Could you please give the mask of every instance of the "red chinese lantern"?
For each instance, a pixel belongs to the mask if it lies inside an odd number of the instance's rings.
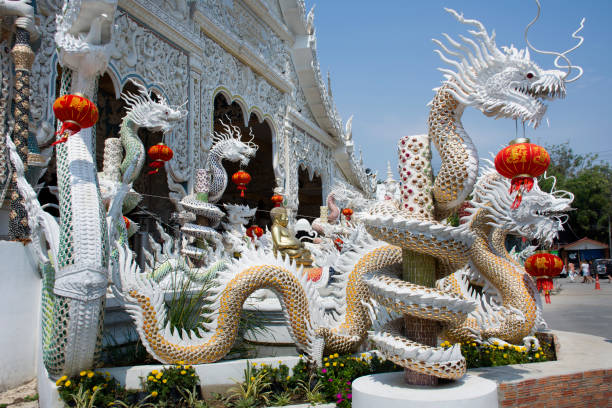
[[[151,160],[161,160],[165,162],[171,160],[173,156],[173,150],[164,143],[159,143],[149,148],[148,155]]]
[[[512,209],[517,209],[521,202],[523,192],[531,190],[534,184],[534,178],[539,176],[545,172],[550,163],[550,157],[547,151],[543,147],[530,143],[528,138],[519,138],[512,142],[505,148],[498,153],[495,159],[495,166],[497,171],[503,176],[511,179],[510,194],[517,192],[517,196],[511,206]]]
[[[256,225],[253,225],[246,230],[246,235],[253,240],[256,238],[260,238],[263,234],[264,232],[262,228]]]
[[[551,303],[549,291],[553,289],[553,282],[552,278],[559,276],[563,268],[563,261],[558,256],[547,253],[538,253],[531,256],[526,260],[524,265],[527,273],[537,279],[537,286],[538,290],[543,290],[545,294],[545,299],[546,303]]]
[[[79,94],[67,94],[56,99],[53,105],[53,110],[57,119],[62,122],[62,127],[55,133],[63,136],[59,139],[51,145],[67,142],[69,136],[78,132],[82,129],[92,127],[98,120],[98,111],[96,107],[90,100]]]
[[[351,220],[352,213],[353,215],[353,210],[349,208],[345,208],[342,210],[342,214],[346,217],[347,222]]]
[[[251,177],[247,172],[240,170],[239,171],[233,174],[232,177],[232,181],[236,184],[238,189],[241,190],[241,197],[244,197],[244,192],[246,189],[246,185],[251,181]]]
[[[148,174],[158,173],[159,168],[163,167],[166,162],[172,159],[173,155],[172,149],[163,143],[159,143],[150,147],[147,153],[149,157],[152,161],[149,165],[153,170],[149,171]]]
[[[283,201],[284,200],[282,195],[276,194],[269,199],[274,203],[274,207],[280,207]]]
[[[129,230],[130,226],[130,222],[128,218],[124,216],[123,215],[123,219],[125,224],[126,229]]]

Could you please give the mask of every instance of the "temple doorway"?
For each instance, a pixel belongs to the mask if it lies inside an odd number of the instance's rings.
[[[245,197],[241,197],[240,192],[231,180],[232,175],[241,169],[240,163],[231,162],[224,160],[223,165],[228,175],[228,185],[218,204],[222,209],[222,204],[229,203],[247,205],[252,208],[257,207],[258,209],[253,223],[263,228],[271,225],[269,213],[273,205],[270,201],[275,185],[275,176],[273,168],[273,146],[272,141],[273,135],[272,130],[267,121],[260,121],[256,114],[252,113],[249,118],[248,126],[244,126],[244,113],[240,105],[235,101],[230,104],[223,94],[217,94],[214,101],[214,131],[223,131],[222,122],[240,127],[243,142],[249,140],[251,131],[254,137],[253,141],[258,147],[255,157],[251,159],[248,166],[241,168],[252,176],[245,192]]]
[[[320,176],[315,173],[311,179],[307,170],[300,166],[298,170],[298,198],[299,202],[297,218],[306,218],[310,223],[315,218],[320,217],[320,207],[323,201],[322,181]]]

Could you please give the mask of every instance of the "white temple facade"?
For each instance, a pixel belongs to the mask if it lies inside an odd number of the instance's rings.
[[[275,179],[266,180],[271,196],[273,187],[285,196],[287,207],[297,212],[299,206],[300,172],[306,172],[310,180],[317,176],[320,181],[320,206],[336,180],[352,185],[369,197],[375,191],[375,177],[365,172],[361,159],[354,155],[350,121],[345,125],[337,112],[329,87],[324,84],[317,57],[312,11],[307,14],[303,0],[172,0],[119,0],[114,17],[113,49],[106,73],[98,80],[100,89],[106,84],[114,101],[105,101],[99,90],[97,103],[101,118],[98,125],[98,138],[116,136],[110,123],[119,123],[122,113],[120,94],[133,79],[176,106],[185,103],[189,112],[184,124],[164,141],[174,150],[174,158],[166,166],[167,194],[175,205],[193,189],[195,171],[205,162],[216,117],[232,120],[231,115],[215,112],[215,102],[221,94],[225,104],[239,107],[243,123],[237,123],[246,130],[254,123],[268,126],[271,139],[271,166]],[[54,118],[51,106],[58,93],[61,71],[55,43],[56,15],[62,14],[63,0],[38,1],[37,15],[40,19],[41,37],[32,72],[31,130],[40,129],[45,122],[54,127]],[[99,142],[96,155],[101,162],[103,144]],[[251,176],[259,177],[255,169]],[[83,0],[81,9],[89,2]]]

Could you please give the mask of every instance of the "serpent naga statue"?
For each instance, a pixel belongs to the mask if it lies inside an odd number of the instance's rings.
[[[393,200],[375,204],[357,217],[371,236],[363,231],[333,267],[339,273],[333,277],[339,296],[331,311],[321,305],[326,304],[302,271],[289,261],[255,249],[246,251],[217,276],[209,323],[195,336],[174,335],[164,323],[165,311],[161,289],[140,271],[126,246],[119,246],[121,290],[117,292],[134,318],[143,344],[154,357],[165,363],[203,363],[216,361],[227,353],[235,339],[242,304],[251,293],[262,288],[272,289],[279,297],[297,347],[319,364],[323,352],[352,353],[366,339],[373,320],[372,313],[379,306],[390,311],[389,316],[400,314],[438,321],[444,325],[450,338],[484,339],[495,336],[516,343],[530,333],[536,320],[535,300],[537,296],[517,263],[508,258],[503,247],[503,238],[508,231],[548,240],[561,228],[562,217],[547,212],[566,211],[573,197],[543,193],[537,188],[524,196],[524,208],[510,214],[506,181],[488,172],[483,173],[474,192],[479,170],[476,149],[460,123],[464,108],[471,106],[490,116],[514,118],[537,125],[547,109],[540,99],[564,96],[568,76],[559,70],[543,70],[530,60],[529,52],[511,47],[500,50],[480,22],[465,19],[453,10],[447,10],[460,21],[474,27],[472,39],[462,37],[464,45],[446,36],[453,50],[438,41],[440,48],[449,55],[461,58],[461,62],[451,60],[440,51],[442,59],[457,68],[457,72],[445,69],[446,81],[437,91],[429,115],[429,135],[402,138],[400,142],[401,207]],[[499,289],[501,302],[494,312],[509,311],[493,326],[480,325],[473,313],[488,314],[492,311],[478,299],[463,295],[465,290],[453,289],[449,279],[436,289],[417,285],[392,277],[393,272],[402,261],[403,249],[434,256],[448,273],[469,266],[486,276]],[[402,336],[396,319],[378,327],[370,338],[389,359],[414,371],[443,378],[459,378],[465,373],[466,365],[458,344],[449,349],[425,346]],[[474,209],[467,224],[457,227],[438,221],[456,210],[472,192]],[[429,145],[431,139],[442,156],[442,166],[432,186]]]
[[[126,156],[120,169],[122,182],[116,188],[106,208],[102,203],[96,180],[95,165],[90,167],[94,170],[86,175],[80,162],[94,163],[91,152],[79,132],[57,147],[58,178],[61,215],[60,220],[59,237],[47,236],[47,242],[58,242],[57,248],[51,247],[51,260],[42,266],[44,287],[43,300],[43,360],[50,375],[56,377],[63,374],[70,375],[93,366],[96,353],[100,346],[105,296],[109,280],[115,268],[112,240],[115,235],[125,236],[125,227],[121,214],[124,198],[140,171],[144,161],[144,147],[137,135],[138,128],[143,127],[156,131],[169,132],[185,116],[185,111],[169,106],[163,98],[158,102],[151,99],[148,90],[138,83],[139,94],[123,94],[128,107],[120,129],[121,143],[126,152]],[[98,268],[91,265],[98,260]],[[83,180],[91,181],[88,185]]]

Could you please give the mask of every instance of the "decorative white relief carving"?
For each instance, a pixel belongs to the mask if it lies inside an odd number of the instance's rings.
[[[241,1],[237,0],[217,1],[219,0],[202,0],[198,5],[198,9],[209,18],[230,33],[240,42],[262,58],[266,63],[281,75],[286,75],[287,62],[290,57],[287,51],[284,43],[274,32],[271,28],[264,23],[247,8]]]
[[[298,171],[299,167],[305,168],[311,180],[315,174],[321,176],[323,193],[327,191],[333,182],[334,168],[334,162],[333,155],[330,149],[302,129],[292,124],[288,134],[287,140],[291,161],[287,175],[289,178],[285,183],[289,207],[298,208]]]
[[[36,52],[30,78],[31,93],[30,98],[30,112],[33,124],[33,128],[39,128],[42,121],[52,121],[54,118],[51,112],[51,105],[54,99],[53,89],[52,85],[56,77],[55,72],[56,67],[54,61],[56,54],[56,45],[54,37],[56,30],[56,14],[61,12],[62,0],[37,1],[38,15],[40,22],[38,27],[41,33],[40,46]]]
[[[114,37],[114,49],[111,55],[111,64],[123,84],[130,77],[136,77],[145,82],[148,87],[159,88],[171,105],[179,105],[188,100],[190,79],[189,74],[189,60],[186,52],[173,46],[147,28],[140,25],[127,14],[123,14],[116,18],[117,31]],[[166,143],[174,150],[174,159],[168,163],[169,176],[168,183],[172,191],[171,196],[174,200],[180,199],[186,192],[180,183],[190,180],[193,167],[189,159],[189,121],[195,113],[191,111],[194,100],[189,106],[190,113],[183,123],[172,133],[167,135]]]

